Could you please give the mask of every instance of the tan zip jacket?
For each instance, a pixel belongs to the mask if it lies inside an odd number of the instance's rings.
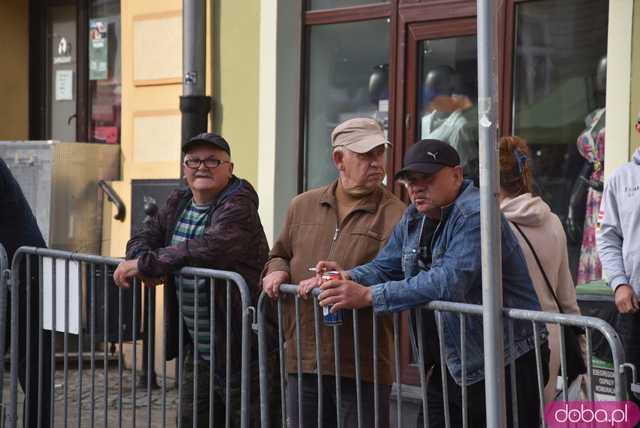
[[[308,269],[321,260],[335,260],[345,269],[349,269],[372,260],[385,244],[404,212],[405,206],[397,197],[382,187],[360,201],[345,217],[342,223],[338,224],[337,201],[335,197],[337,180],[328,186],[308,191],[295,197],[290,204],[284,228],[270,253],[269,260],[265,267],[264,275],[276,271],[287,271],[290,275],[290,282],[295,284],[314,275]],[[378,331],[378,382],[391,385],[394,381],[393,332],[391,315],[379,316]],[[307,373],[316,373],[317,367],[315,349],[314,311],[312,302],[300,299],[301,352],[302,372]],[[359,310],[358,320],[361,373],[364,381],[373,382],[372,309]],[[355,378],[353,323],[351,311],[344,311],[344,323],[340,329],[341,376]],[[296,373],[295,308],[293,296],[284,296],[284,334],[287,369],[289,373]],[[320,311],[321,335],[321,374],[335,374],[332,330],[323,324]]]

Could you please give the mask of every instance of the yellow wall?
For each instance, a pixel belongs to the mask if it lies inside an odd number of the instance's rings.
[[[260,0],[214,0],[216,7],[213,12],[214,34],[218,36],[213,42],[212,55],[214,67],[213,74],[214,84],[213,95],[217,100],[214,125],[214,131],[219,132],[229,141],[237,175],[248,180],[257,188],[258,136],[259,68],[260,26]]]
[[[158,117],[163,118],[162,114],[179,111],[180,82],[169,84],[137,84],[134,80],[134,64],[136,60],[144,59],[150,52],[136,52],[134,45],[134,26],[141,20],[174,16],[181,10],[182,0],[158,0],[151,2],[144,2],[132,0],[121,0],[122,90],[121,151],[121,181],[116,181],[111,183],[127,207],[126,220],[122,222],[112,219],[116,208],[106,200],[104,208],[102,255],[118,257],[124,256],[126,244],[130,236],[131,222],[131,179],[175,178],[179,176],[179,153],[175,152],[180,140],[165,139],[161,142],[148,137],[149,133],[143,133],[143,138],[136,134],[136,120]],[[163,330],[163,312],[162,285],[157,289],[156,330],[160,336]],[[156,371],[161,367],[163,353],[161,347],[161,340],[156,342]],[[132,362],[131,345],[126,345],[124,349],[125,355],[125,362],[129,367]],[[141,341],[137,341],[137,366],[141,368],[142,356]],[[149,161],[149,159],[173,157],[174,161]],[[173,373],[172,365],[168,372]]]
[[[169,14],[181,11],[182,0],[158,0],[151,2],[128,1],[122,0],[121,5],[122,86],[121,181],[112,182],[114,188],[122,198],[127,208],[127,214],[124,223],[112,219],[113,214],[108,217],[109,224],[105,228],[111,233],[104,233],[105,239],[102,248],[103,255],[116,256],[123,256],[126,244],[130,236],[131,220],[131,179],[174,178],[179,177],[179,153],[175,152],[175,146],[165,147],[156,141],[136,137],[134,126],[136,118],[148,118],[155,113],[177,112],[179,108],[179,97],[181,93],[181,84],[177,82],[172,84],[155,84],[139,85],[134,82],[134,63],[136,59],[140,61],[149,52],[135,52],[134,41],[134,27],[138,21],[157,15],[159,20],[163,14]],[[152,158],[154,153],[176,158],[172,161],[144,161],[148,158]],[[111,204],[108,209],[115,213],[115,209]],[[147,154],[146,158],[139,155],[140,153]]]
[[[2,62],[0,69],[0,140],[23,140],[28,139],[28,51],[29,47],[28,34],[28,2],[21,0],[1,0],[0,5],[0,40],[4,46]]]
[[[135,41],[140,22],[150,19],[161,19],[181,11],[182,0],[159,0],[152,2],[121,0],[122,35],[122,136],[121,140],[122,158],[121,181],[111,183],[130,210],[131,204],[131,179],[177,178],[180,174],[179,129],[179,97],[183,91],[180,81],[155,83],[136,80],[135,64],[148,59],[149,51],[136,52]],[[214,131],[219,132],[230,142],[236,175],[247,179],[257,187],[258,131],[258,103],[259,1],[208,0],[207,34],[207,93],[216,99]],[[130,211],[124,223],[111,219],[116,210],[110,205],[107,210],[113,212],[106,221],[102,253],[111,256],[122,256],[130,233]],[[176,34],[168,32],[157,37],[181,38],[181,31]],[[212,33],[210,16],[217,27]],[[162,125],[162,129],[154,129],[154,119],[157,125]],[[167,128],[173,137],[162,134]],[[158,139],[153,138],[155,132],[160,134]]]
[[[605,176],[610,175],[612,171],[628,161],[632,124],[629,120],[631,107],[631,37],[633,26],[633,18],[634,0],[617,0],[609,2],[608,38],[607,57],[606,127],[605,162]]]
[[[640,110],[640,0],[635,0],[634,5],[633,19],[632,54],[631,89],[631,95],[630,122],[632,128],[637,121]],[[629,156],[640,146],[640,133],[632,129],[630,132],[630,137]]]

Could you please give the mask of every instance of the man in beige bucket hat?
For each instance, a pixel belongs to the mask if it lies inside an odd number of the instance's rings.
[[[382,185],[385,174],[385,153],[388,142],[379,123],[370,118],[355,118],[346,121],[335,128],[331,135],[332,157],[339,174],[338,178],[327,186],[308,191],[294,198],[290,204],[285,225],[271,252],[264,270],[263,288],[270,297],[283,299],[285,354],[286,369],[288,373],[286,390],[288,426],[316,427],[318,423],[318,387],[315,339],[314,309],[310,299],[300,302],[301,372],[297,372],[294,296],[279,295],[278,289],[281,283],[300,284],[301,294],[306,297],[305,291],[313,287],[315,280],[314,273],[309,271],[318,261],[327,259],[337,261],[343,266],[353,267],[373,259],[386,242],[404,210],[405,205]],[[321,426],[337,426],[336,381],[341,381],[341,412],[342,426],[357,426],[357,416],[354,348],[351,312],[345,311],[340,333],[340,377],[335,376],[332,329],[320,321],[320,356],[323,402]],[[363,426],[374,426],[373,328],[371,310],[358,312]],[[379,405],[376,409],[381,427],[389,426],[389,397],[394,371],[392,322],[390,317],[378,317],[378,383]],[[302,399],[298,398],[298,379],[302,382]]]

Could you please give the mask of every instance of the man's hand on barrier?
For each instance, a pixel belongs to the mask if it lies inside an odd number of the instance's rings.
[[[138,268],[137,264],[138,262],[137,258],[132,260],[127,260],[120,263],[117,267],[113,275],[114,280],[116,285],[119,287],[129,288],[131,285],[131,278],[138,275]]]
[[[615,291],[615,303],[619,312],[622,313],[633,313],[638,311],[640,307],[638,300],[638,298],[633,289],[629,284],[622,284],[617,287]]]
[[[302,281],[299,284],[298,292],[299,296],[306,300],[308,297],[312,289],[319,287],[322,283],[320,275],[316,275],[312,277]]]
[[[279,286],[284,283],[288,281],[290,277],[288,272],[282,271],[275,271],[270,273],[264,277],[262,283],[263,289],[270,298],[274,299],[278,298],[279,294]]]
[[[357,309],[372,306],[372,294],[370,289],[353,281],[341,279],[342,280],[333,280],[325,282],[321,286],[322,291],[319,296],[321,306],[331,305],[331,312],[334,313],[340,309]]]

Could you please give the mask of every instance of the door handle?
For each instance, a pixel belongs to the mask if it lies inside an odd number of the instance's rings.
[[[70,125],[72,119],[77,119],[77,114],[75,113],[70,116],[69,117],[67,121],[67,125]]]

